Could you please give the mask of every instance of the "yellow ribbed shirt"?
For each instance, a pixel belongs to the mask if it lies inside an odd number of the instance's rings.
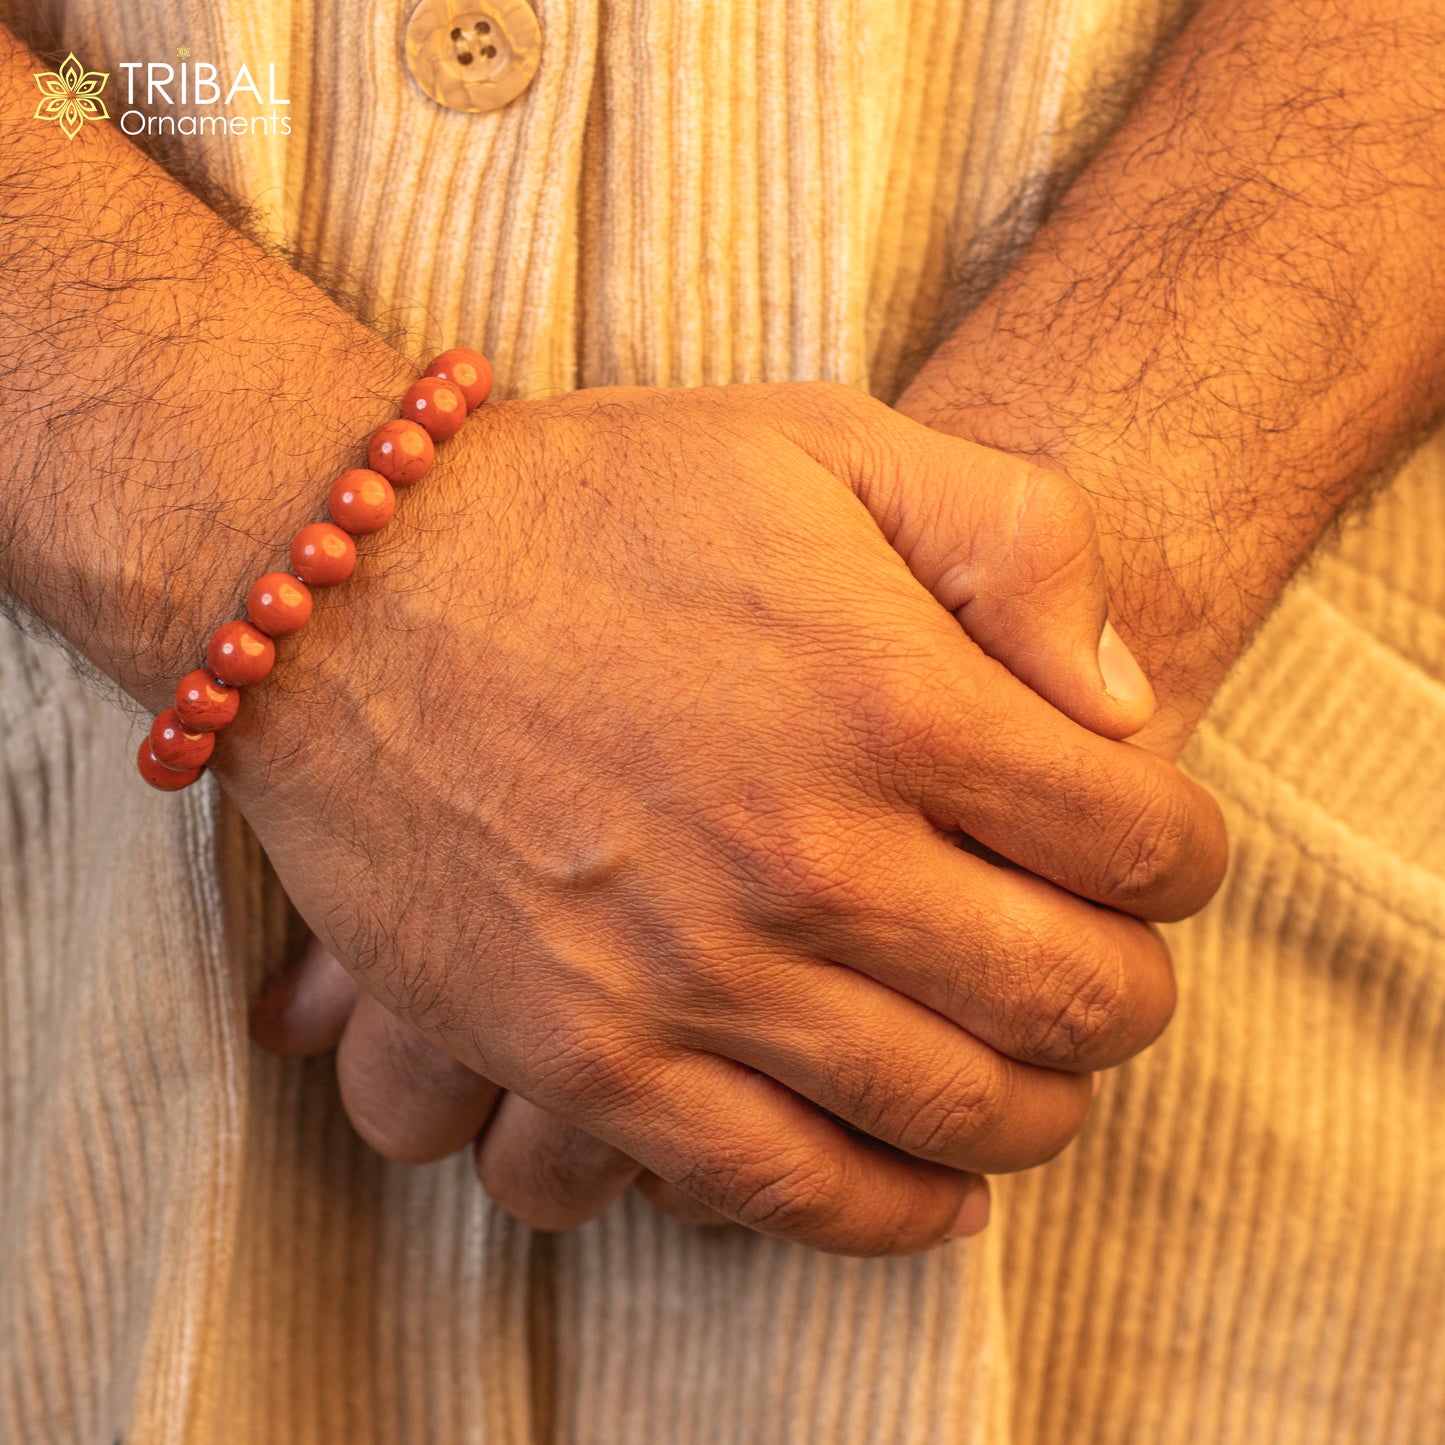
[[[1224,800],[1235,851],[1226,889],[1201,917],[1171,929],[1182,1002],[1166,1039],[1108,1080],[1084,1137],[1053,1165],[999,1184],[994,1224],[981,1239],[899,1262],[831,1259],[738,1231],[689,1231],[630,1197],[573,1235],[536,1237],[489,1208],[464,1156],[418,1170],[381,1163],[348,1130],[327,1061],[282,1062],[247,1044],[246,999],[281,954],[288,912],[249,832],[209,782],[175,799],[149,795],[132,776],[139,721],[85,690],[59,655],[0,623],[0,1441],[8,1445],[262,1445],[876,1445],[1437,1445],[1445,1432],[1445,450],[1433,443],[1290,593],[1222,692],[1185,761]],[[504,110],[472,116],[430,104],[406,76],[399,0],[0,0],[0,18],[100,70],[176,52],[280,75],[290,135],[177,138],[168,153],[241,200],[312,269],[343,274],[418,355],[460,342],[488,352],[504,395],[539,395],[582,386],[832,378],[893,396],[940,327],[976,259],[1029,232],[1036,178],[1088,135],[1179,7],[1127,0],[541,0],[542,64],[527,92]]]

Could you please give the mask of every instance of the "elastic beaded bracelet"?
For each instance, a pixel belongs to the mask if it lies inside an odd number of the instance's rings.
[[[470,412],[488,399],[493,379],[489,362],[477,351],[459,347],[440,354],[402,398],[401,417],[384,423],[368,438],[366,468],[350,468],[335,479],[327,498],[331,520],[308,523],[295,535],[289,550],[290,571],[267,571],[252,584],[246,598],[247,620],[224,621],[211,636],[206,653],[207,666],[187,673],[177,685],[173,705],[160,712],[138,750],[137,765],[143,779],[157,789],[176,792],[198,779],[214,749],[215,734],[236,719],[242,687],[258,684],[271,672],[276,659],[275,639],[295,635],[307,625],[313,610],[312,588],[338,585],[350,576],[358,560],[354,538],[378,532],[392,520],[396,506],[395,487],[408,487],[422,479],[434,461],[435,445],[457,434]]]

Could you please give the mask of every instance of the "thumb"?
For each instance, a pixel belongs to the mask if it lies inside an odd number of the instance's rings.
[[[1020,457],[926,428],[851,387],[812,384],[769,392],[777,423],[791,440],[853,490],[912,573],[961,623],[980,648],[1074,721],[1105,737],[1121,739],[1139,732],[1158,710],[1153,689],[1108,618],[1108,597],[1092,502],[1082,488]]]
[[[1070,480],[1016,456],[938,433],[899,417],[899,446],[870,446],[868,464],[855,472],[855,490],[912,573],[961,623],[978,646],[1055,707],[1094,732],[1118,740],[1135,734],[1147,724],[1158,707],[1151,685],[1108,617],[1108,593],[1091,498]]]

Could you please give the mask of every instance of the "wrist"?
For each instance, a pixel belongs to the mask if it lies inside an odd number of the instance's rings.
[[[300,524],[322,515],[326,481],[379,420],[389,415],[415,370],[304,277],[233,230],[105,123],[87,128],[84,144],[72,145],[54,128],[0,118],[0,199],[9,223],[0,230],[0,385],[7,442],[0,458],[0,592],[61,636],[132,696],[151,707],[165,700],[179,675],[199,664],[211,628],[237,614],[249,579],[284,561],[285,546]],[[36,63],[0,26],[0,95],[17,103],[1,110],[17,118]]]
[[[374,358],[367,383],[355,379],[344,397],[280,398],[260,390],[243,392],[216,411],[210,441],[196,435],[176,447],[173,457],[88,477],[86,493],[27,526],[24,518],[5,518],[23,563],[6,568],[5,588],[15,601],[46,623],[128,694],[150,709],[165,706],[179,676],[204,663],[207,639],[221,621],[242,615],[247,587],[258,574],[287,565],[286,548],[298,528],[325,515],[326,483],[355,459],[357,441],[388,416],[411,370],[388,354]],[[188,485],[190,474],[208,477],[204,488]]]
[[[1366,0],[1359,6],[1205,4],[1160,65],[1130,116],[1069,189],[1005,277],[930,360],[901,403],[915,419],[1058,466],[1096,499],[1119,629],[1181,722],[1195,718],[1336,515],[1390,472],[1445,404],[1445,305],[1440,288],[1442,190],[1428,174],[1442,115],[1427,99],[1445,47],[1445,26],[1426,8]],[[1408,24],[1410,44],[1373,45],[1378,34],[1402,37]]]
[[[470,418],[458,434],[437,445],[431,467],[416,485],[397,486],[395,515],[380,531],[357,537],[355,570],[343,585],[313,588],[314,608],[303,630],[278,641],[276,665],[260,684],[242,689],[242,703],[235,721],[219,732],[209,767],[244,810],[281,810],[333,784],[340,771],[365,770],[381,753],[404,759],[433,748],[447,723],[432,710],[420,717],[411,693],[396,686],[409,654],[426,651],[431,674],[464,677],[469,690],[458,706],[485,706],[485,676],[477,658],[462,668],[444,652],[449,623],[454,629],[458,609],[481,600],[455,591],[456,543],[468,518],[489,507],[483,479],[513,470],[504,418],[518,403],[495,403]],[[312,519],[325,495],[331,477],[323,470],[308,484]],[[334,466],[332,473],[354,465],[366,439],[363,432]],[[504,520],[497,516],[490,527],[475,529],[501,550]],[[394,417],[401,387],[394,392],[379,421]],[[345,760],[336,757],[336,737],[343,729],[348,740]],[[482,575],[504,564],[492,555]],[[236,595],[243,594],[247,578],[237,577]],[[288,534],[281,533],[277,545],[282,556]]]
[[[73,282],[40,293],[41,312],[20,285],[14,298],[0,294],[0,370],[29,375],[37,403],[8,419],[11,447],[0,483],[0,587],[138,701],[150,707],[165,699],[179,675],[200,664],[211,629],[238,613],[250,578],[284,562],[285,547],[300,525],[323,514],[326,483],[389,414],[416,371],[407,361],[307,282],[205,213],[182,213],[166,238],[132,242],[134,274],[83,308],[74,294],[93,291],[94,259],[72,253]],[[161,286],[144,274],[162,242],[175,253]],[[167,179],[149,177],[134,186],[169,186]]]

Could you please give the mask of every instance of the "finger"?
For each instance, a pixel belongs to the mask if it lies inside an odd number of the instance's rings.
[[[1173,921],[1199,910],[1220,887],[1228,858],[1223,813],[1207,791],[1167,762],[1137,746],[1100,737],[1070,721],[996,663],[980,657],[941,612],[915,623],[916,653],[893,660],[873,658],[866,669],[831,681],[851,722],[857,776],[864,787],[907,810],[921,812],[942,829],[965,834],[1007,860],[1078,895],[1151,921]]]
[[[636,1182],[639,1193],[661,1212],[686,1225],[701,1227],[714,1227],[725,1226],[731,1223],[725,1216],[701,1204],[677,1187],[645,1171]]]
[[[843,966],[783,956],[735,958],[727,976],[715,969],[710,1007],[680,1011],[676,1031],[694,1047],[706,1048],[762,1073],[856,1129],[910,1155],[959,1170],[990,1174],[1028,1168],[1054,1157],[1078,1134],[1092,1099],[1090,1076],[1034,1067],[1006,1057],[927,1008]],[[799,969],[810,970],[805,989],[799,987]]]
[[[1067,478],[1018,456],[937,432],[915,423],[852,388],[813,388],[771,394],[786,435],[855,491],[889,542],[916,577],[986,651],[1028,686],[1084,727],[1110,738],[1130,737],[1148,722],[1158,707],[1151,686],[1108,619],[1108,592],[1091,499]],[[831,401],[823,425],[798,424],[801,399]]]
[[[931,1009],[1013,1059],[1049,1068],[1083,1071],[1114,1067],[1146,1048],[1168,1026],[1177,993],[1167,947],[1157,930],[1133,918],[1086,902],[1022,870],[985,862],[915,818],[897,823],[817,821],[808,835],[753,838],[765,856],[788,857],[788,872],[753,870],[763,906],[755,919],[781,944],[848,966]],[[703,996],[710,977],[702,974],[690,1006],[709,1016],[727,1011],[733,1000]]]
[[[621,1151],[514,1094],[506,1094],[477,1146],[477,1173],[490,1198],[508,1214],[535,1229],[553,1231],[571,1229],[598,1215],[631,1185],[641,1166]]]
[[[723,1215],[699,1202],[680,1188],[644,1171],[635,1182],[638,1192],[660,1212],[687,1226],[706,1228],[725,1227],[733,1223]],[[961,1222],[956,1221],[952,1237],[961,1237],[981,1232],[988,1222],[990,1201],[987,1180],[980,1180],[980,1188],[970,1197],[970,1216]]]
[[[1228,846],[1222,811],[1209,792],[1170,764],[1140,748],[1096,737],[1056,715],[1041,715],[1042,701],[1007,674],[995,677],[998,693],[989,698],[985,687],[970,705],[954,697],[936,699],[931,739],[913,733],[903,747],[917,767],[912,790],[916,804],[934,823],[963,833],[1012,862],[1077,895],[1153,922],[1175,921],[1199,911],[1220,888],[1227,864]]]
[[[382,1156],[403,1163],[422,1163],[443,1157],[467,1145],[486,1123],[501,1090],[496,1085],[464,1066],[408,1025],[397,1019],[368,994],[361,995],[344,1030],[337,1057],[337,1074],[343,1103],[356,1131]]]
[[[907,1156],[844,1128],[773,1080],[715,1056],[690,1054],[655,1063],[642,1090],[629,1070],[591,1076],[592,1092],[579,1088],[581,1080],[559,1080],[555,1094],[584,1100],[588,1128],[640,1161],[651,1172],[725,1218],[770,1235],[831,1252],[856,1255],[908,1254],[979,1228],[981,1178]]]
[[[336,1047],[361,990],[339,961],[313,936],[300,960],[263,990],[250,1015],[250,1033],[257,1044],[273,1053],[296,1057],[325,1053]]]

